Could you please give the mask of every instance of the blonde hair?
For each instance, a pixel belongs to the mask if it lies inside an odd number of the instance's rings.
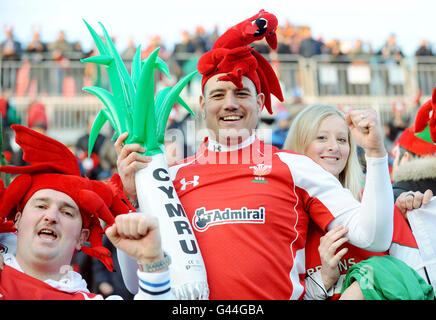
[[[293,150],[294,151],[302,154],[306,154],[308,145],[315,139],[318,129],[322,121],[329,116],[334,115],[340,116],[345,122],[345,115],[334,106],[321,104],[313,104],[300,111],[294,119],[289,130],[283,149]],[[344,169],[339,175],[339,180],[344,188],[349,189],[355,198],[359,200],[361,199],[361,192],[363,185],[363,174],[361,166],[358,159],[357,146],[349,130],[348,133],[348,139],[350,147],[349,155]]]

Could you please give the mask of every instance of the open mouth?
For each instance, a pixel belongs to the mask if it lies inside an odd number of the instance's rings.
[[[322,160],[333,161],[339,161],[340,159],[339,157],[331,156],[322,156],[320,157]]]
[[[56,232],[52,230],[47,228],[43,228],[38,232],[38,236],[42,238],[42,239],[55,240],[59,237],[58,236]]]
[[[244,117],[241,115],[229,115],[221,117],[220,116],[220,120],[227,122],[232,122],[241,120]]]

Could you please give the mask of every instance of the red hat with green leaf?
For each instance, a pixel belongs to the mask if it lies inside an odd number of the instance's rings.
[[[398,144],[407,150],[421,156],[430,155],[436,155],[436,88],[435,88],[431,99],[424,103],[417,112],[414,124],[404,130],[404,131],[398,140]]]

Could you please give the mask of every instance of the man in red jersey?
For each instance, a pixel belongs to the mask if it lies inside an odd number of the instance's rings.
[[[122,197],[120,182],[116,180],[105,183],[81,177],[77,160],[67,147],[48,137],[25,127],[14,125],[17,143],[23,148],[23,159],[31,165],[18,167],[10,166],[0,166],[0,172],[19,174],[6,189],[1,183],[0,222],[0,233],[16,231],[16,253],[8,252],[0,256],[0,300],[70,300],[103,299],[103,296],[90,293],[84,279],[71,266],[72,258],[79,249],[84,253],[98,259],[111,271],[113,270],[110,252],[102,243],[103,230],[100,222],[108,223],[106,234],[115,246],[136,259],[141,267],[148,269],[136,270],[141,281],[137,285],[140,289],[134,299],[153,299],[156,292],[161,296],[170,290],[168,283],[169,271],[162,268],[158,274],[147,268],[164,258],[160,243],[160,237],[156,218],[139,213],[126,214],[131,208]],[[112,296],[107,299],[122,299],[118,296]]]
[[[205,262],[210,292],[209,299],[300,299],[304,296],[305,246],[309,217],[323,230],[329,230],[339,225],[344,225],[350,230],[348,236],[352,244],[372,251],[384,251],[389,247],[392,238],[393,198],[388,169],[386,152],[383,145],[378,145],[367,153],[368,169],[365,194],[362,204],[355,200],[349,191],[343,188],[337,180],[309,158],[291,151],[284,151],[263,143],[256,135],[256,129],[263,106],[272,114],[270,93],[282,100],[282,94],[275,74],[268,62],[251,48],[243,44],[236,46],[234,41],[218,41],[232,46],[214,47],[202,56],[198,64],[198,70],[203,75],[200,105],[209,133],[196,154],[170,167],[170,173],[179,198],[191,223]],[[115,143],[118,155],[118,170],[126,193],[133,202],[136,198],[134,175],[137,170],[146,166],[151,159],[140,154],[143,150],[138,144],[122,145],[128,134],[124,132]],[[382,131],[373,122],[369,122],[358,110],[351,113],[353,126],[367,143],[380,137]],[[238,30],[258,34],[266,31],[261,27],[273,20],[270,14],[263,24],[252,22],[251,26],[257,26],[253,32],[249,24],[238,24],[221,37],[232,37]],[[122,262],[123,275],[129,269],[128,262]],[[132,287],[127,280],[126,287]]]

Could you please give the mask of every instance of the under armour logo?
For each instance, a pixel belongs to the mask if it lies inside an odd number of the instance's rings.
[[[193,185],[194,187],[198,185],[199,184],[198,179],[199,181],[199,176],[196,175],[192,177],[195,178],[191,181],[186,181],[186,179],[184,178],[180,180],[180,182],[182,185],[181,190],[186,190],[186,186],[189,185]]]
[[[217,152],[221,152],[221,145],[213,145],[213,149],[215,149],[213,151]]]

